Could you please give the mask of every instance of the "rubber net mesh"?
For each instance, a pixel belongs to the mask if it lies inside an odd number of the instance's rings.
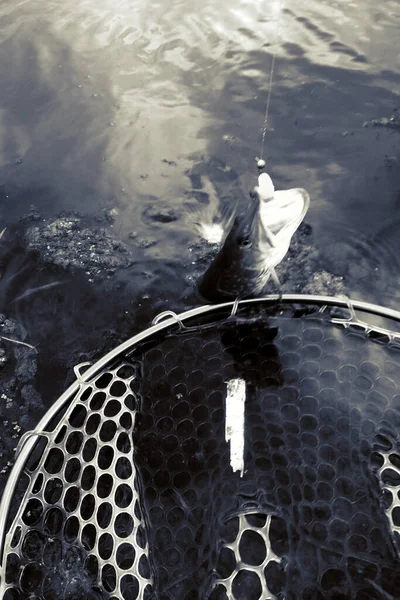
[[[400,396],[398,391],[400,358],[399,347],[373,342],[367,335],[334,326],[323,314],[232,318],[213,326],[154,336],[83,385],[52,432],[38,443],[26,466],[31,478],[23,499],[18,500],[6,537],[1,587],[3,600],[38,599],[51,600],[116,599],[199,600],[335,599],[400,598]],[[233,379],[245,381],[243,476],[231,467],[231,445],[226,439],[227,384]]]

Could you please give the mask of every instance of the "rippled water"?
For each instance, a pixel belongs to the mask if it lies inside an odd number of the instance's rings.
[[[398,306],[400,194],[399,131],[363,125],[368,120],[389,117],[398,106],[400,61],[398,53],[400,14],[398,1],[286,0],[213,2],[209,0],[147,2],[143,0],[80,0],[3,0],[0,9],[0,229],[17,221],[33,203],[44,216],[56,216],[63,210],[75,210],[95,216],[103,209],[117,208],[118,213],[113,228],[115,237],[129,242],[132,230],[159,242],[138,254],[137,264],[121,278],[119,285],[131,284],[132,312],[137,311],[146,276],[172,307],[180,305],[184,271],[182,257],[199,235],[193,224],[193,212],[186,209],[193,185],[187,173],[205,157],[229,166],[239,177],[228,185],[246,192],[255,183],[255,156],[259,154],[272,54],[277,53],[265,154],[276,188],[305,187],[312,201],[307,220],[313,226],[317,245],[322,249],[322,266],[345,276],[352,296]],[[66,331],[90,328],[94,336],[108,323],[121,319],[118,306],[107,306],[107,297],[96,295],[96,287],[76,297],[76,281],[58,296],[54,291],[30,305],[30,318],[42,311],[40,339],[54,327],[48,320],[58,318],[58,332],[73,348],[75,337]],[[196,204],[197,219],[216,213],[226,185],[211,168],[202,178],[209,205]],[[163,224],[146,218],[146,209],[156,203],[176,210],[177,220]],[[18,292],[38,284],[38,274],[31,264]],[[88,327],[83,296],[92,309]]]

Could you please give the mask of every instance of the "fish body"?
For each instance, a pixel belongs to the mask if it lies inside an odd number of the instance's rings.
[[[244,210],[238,213],[220,251],[200,281],[199,292],[208,301],[219,301],[260,295],[275,269],[288,252],[292,237],[304,218],[309,206],[310,199],[306,190],[299,188],[282,191],[275,191],[271,179],[264,172],[259,178],[259,184],[252,193],[250,201]]]

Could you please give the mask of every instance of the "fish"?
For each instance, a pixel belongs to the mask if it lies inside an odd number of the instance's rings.
[[[276,191],[268,173],[262,173],[258,179],[258,184],[250,194],[250,198],[244,208],[237,210],[232,226],[220,250],[198,284],[198,291],[205,300],[214,302],[260,296],[271,277],[280,291],[280,282],[275,270],[276,266],[281,263],[288,251],[292,237],[304,218],[309,208],[310,200],[308,192],[302,188]]]

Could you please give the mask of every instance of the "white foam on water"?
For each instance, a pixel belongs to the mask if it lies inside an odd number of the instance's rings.
[[[226,415],[225,418],[225,440],[230,443],[230,462],[233,472],[239,471],[242,478],[244,469],[244,438],[245,416],[246,384],[244,380],[238,378],[227,381]]]
[[[219,224],[213,224],[201,223],[201,233],[203,238],[208,242],[212,244],[219,244],[222,240],[224,233],[223,227]]]

